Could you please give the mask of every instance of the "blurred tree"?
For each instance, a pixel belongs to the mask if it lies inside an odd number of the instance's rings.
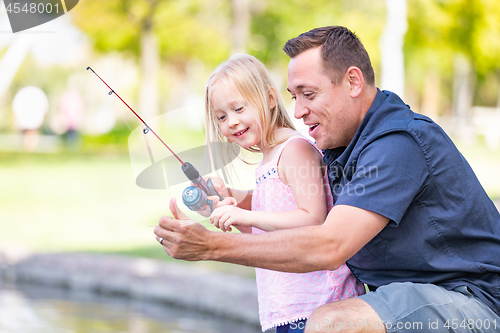
[[[422,113],[441,114],[443,109],[453,110],[458,115],[464,116],[472,104],[474,96],[478,87],[482,87],[489,73],[495,72],[499,80],[500,63],[494,59],[500,58],[500,8],[496,0],[408,0],[408,15],[409,25],[405,45],[405,53],[407,68],[407,75],[411,80],[410,87],[417,89],[422,97]],[[477,103],[496,104],[496,100],[478,100]]]
[[[375,71],[380,65],[380,53],[378,40],[385,23],[385,0],[360,0],[355,2],[347,0],[321,0],[313,1],[291,0],[276,0],[270,1],[256,0],[251,3],[252,20],[251,25],[251,35],[248,48],[250,53],[256,56],[272,69],[277,69],[281,73],[286,73],[286,69],[289,59],[281,49],[288,40],[314,28],[323,26],[338,25],[343,25],[355,32],[364,44],[370,55]]]
[[[158,98],[157,85],[162,61],[170,62],[182,72],[190,59],[199,59],[208,64],[218,63],[226,57],[229,51],[229,46],[223,32],[224,26],[212,23],[217,22],[219,9],[214,1],[193,0],[185,1],[153,0],[109,0],[105,1],[85,0],[72,12],[75,24],[81,28],[91,39],[96,50],[105,53],[116,51],[122,53],[139,60],[142,75],[139,98],[140,112],[148,119],[158,114]],[[221,7],[220,14],[225,15],[226,9]]]
[[[159,74],[158,64],[167,63],[186,75],[201,73],[204,65],[211,69],[228,57],[231,52],[247,52],[256,56],[272,69],[284,74],[288,60],[281,48],[287,40],[318,26],[335,25],[345,25],[358,34],[370,54],[376,73],[380,73],[381,55],[379,45],[380,36],[386,23],[386,0],[321,0],[310,2],[299,0],[188,0],[184,1],[162,0],[110,0],[104,1],[84,0],[73,10],[75,21],[93,40],[96,50],[106,52],[117,51],[141,60],[144,81],[154,82]],[[421,112],[433,114],[443,114],[452,109],[453,91],[467,88],[468,93],[454,93],[467,98],[456,105],[471,105],[473,91],[478,104],[495,105],[497,101],[500,64],[497,60],[500,56],[500,7],[497,0],[407,0],[408,26],[404,46],[405,57],[406,95],[412,107]],[[175,95],[189,85],[185,84],[169,93]],[[191,66],[193,59],[198,59],[201,66]],[[143,85],[145,91],[154,92],[152,88]],[[377,84],[380,85],[380,75],[376,74]],[[483,89],[474,89],[473,83]]]

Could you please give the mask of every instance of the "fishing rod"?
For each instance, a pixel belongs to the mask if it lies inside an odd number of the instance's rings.
[[[208,196],[218,196],[219,200],[223,200],[222,196],[216,191],[210,178],[209,177],[207,182],[199,173],[197,169],[190,163],[182,161],[179,157],[156,133],[120,96],[90,67],[86,69],[93,72],[110,90],[108,94],[110,95],[114,94],[123,102],[144,125],[143,133],[146,135],[150,132],[162,143],[181,164],[181,169],[187,177],[195,186],[188,186],[182,193],[182,199],[184,204],[192,211],[201,211],[208,207],[213,211],[213,201],[208,199]]]

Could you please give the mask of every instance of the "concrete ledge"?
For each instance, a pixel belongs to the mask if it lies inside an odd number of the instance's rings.
[[[4,251],[0,253],[0,278],[7,281],[37,284],[68,289],[83,292],[125,296],[135,299],[171,304],[238,320],[252,324],[259,325],[256,282],[252,279],[212,271],[179,263],[168,263],[157,260],[123,257],[119,256],[76,253],[14,255]]]

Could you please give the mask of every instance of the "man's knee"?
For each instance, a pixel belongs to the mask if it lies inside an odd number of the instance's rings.
[[[323,305],[314,311],[308,319],[307,322],[305,333],[334,332],[338,331],[347,332],[375,332],[379,333],[386,332],[383,322],[373,308],[364,301],[358,298],[352,298],[345,300],[339,301]]]

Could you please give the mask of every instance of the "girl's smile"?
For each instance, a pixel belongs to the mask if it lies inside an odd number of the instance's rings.
[[[222,80],[214,84],[210,98],[218,123],[220,129],[222,133],[230,142],[234,142],[244,148],[249,148],[255,146],[260,147],[262,135],[261,134],[261,127],[258,122],[254,106],[245,99],[233,84],[228,84]]]
[[[247,128],[243,130],[238,132],[234,133],[235,136],[240,137],[244,135],[248,130],[250,128]]]

